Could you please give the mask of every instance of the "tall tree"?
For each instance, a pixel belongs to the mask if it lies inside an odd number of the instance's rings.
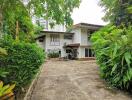
[[[54,20],[54,23],[59,24],[63,24],[67,25],[67,26],[72,24],[71,13],[75,7],[79,7],[80,1],[81,0],[0,0],[0,31],[4,31],[3,30],[8,33],[12,34],[12,35],[16,33],[16,23],[18,22],[19,27],[19,31],[23,34],[28,33],[32,33],[33,28],[32,19],[31,21],[32,16],[35,16],[40,17],[46,19],[50,19]]]
[[[119,25],[124,24],[125,26],[129,26],[127,25],[132,24],[132,0],[101,0],[100,3],[100,5],[104,7],[105,9],[106,14],[104,18],[104,20],[109,21],[114,24],[118,26]]]

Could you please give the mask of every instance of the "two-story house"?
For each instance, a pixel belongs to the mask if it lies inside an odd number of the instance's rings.
[[[81,23],[77,24],[72,26],[74,27],[72,27],[70,32],[65,32],[65,29],[63,32],[61,28],[63,28],[61,25],[57,27],[61,27],[60,28],[59,30],[47,30],[47,29],[43,31],[41,31],[41,35],[36,39],[38,44],[43,48],[44,48],[44,49],[47,54],[51,52],[59,52],[61,55],[61,57],[76,58],[82,59],[83,58],[94,57],[94,55],[91,48],[92,44],[90,41],[90,38],[91,34],[98,30],[102,27],[104,27],[100,25],[96,25],[84,23]],[[62,31],[59,31],[60,30]]]

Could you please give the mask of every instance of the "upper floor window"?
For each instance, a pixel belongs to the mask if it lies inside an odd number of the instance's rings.
[[[92,35],[95,31],[96,30],[89,30],[87,31],[88,37],[88,39],[89,41]]]
[[[50,34],[50,45],[52,45],[56,46],[60,45],[60,35],[58,34]]]
[[[70,41],[73,37],[73,35],[71,34],[64,34],[64,39],[70,39]]]

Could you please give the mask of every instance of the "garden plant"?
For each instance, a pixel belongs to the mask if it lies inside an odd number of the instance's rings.
[[[132,92],[132,16],[131,18],[132,12],[131,13],[132,9],[132,1],[130,0],[101,0],[101,1],[100,5],[104,7],[106,12],[106,17],[105,15],[104,19],[110,21],[110,24],[106,26],[100,30],[96,32],[92,35],[91,40],[93,42],[93,46],[95,53],[96,59],[100,69],[100,74],[103,79],[105,79],[108,84],[119,89],[127,90]]]
[[[75,7],[79,7],[80,1],[81,0],[26,0],[26,3],[25,0],[0,0],[0,80],[4,82],[6,84],[15,84],[14,93],[16,94],[20,92],[25,92],[25,87],[27,87],[32,81],[35,77],[37,72],[39,71],[40,67],[43,63],[45,58],[45,54],[44,50],[37,46],[35,42],[35,37],[40,34],[40,30],[42,30],[42,26],[39,25],[39,23],[33,23],[32,18],[36,18],[37,19],[42,18],[47,20],[52,18],[53,22],[49,24],[53,27],[55,23],[56,24],[63,24],[67,26],[67,27],[71,25],[72,25],[73,22],[71,17],[71,13]],[[2,91],[1,87],[0,91]]]

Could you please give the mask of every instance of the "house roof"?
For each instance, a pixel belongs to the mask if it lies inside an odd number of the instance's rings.
[[[74,25],[73,24],[73,28],[85,28],[93,30],[97,30],[102,27],[104,26],[102,25],[91,24],[85,23],[79,23]]]
[[[34,39],[38,39],[44,37],[46,35],[43,33],[56,34],[75,34],[71,32],[65,32],[53,31],[40,31],[41,34]]]
[[[54,31],[39,31],[42,33],[54,33],[52,34],[56,33],[69,34],[75,34],[71,32],[66,32]]]
[[[68,44],[63,47],[91,47],[93,45],[82,45],[79,43],[71,43],[73,44]]]
[[[98,25],[85,23],[80,23],[73,25],[74,26],[70,29],[75,28],[86,28],[91,30],[95,30],[95,31],[101,28],[102,27],[104,26],[102,25]],[[42,33],[56,34],[58,33],[61,34],[75,34],[71,32],[66,32],[52,31],[41,31],[39,32],[43,34],[41,34],[34,39],[37,39],[45,36],[46,35]]]

